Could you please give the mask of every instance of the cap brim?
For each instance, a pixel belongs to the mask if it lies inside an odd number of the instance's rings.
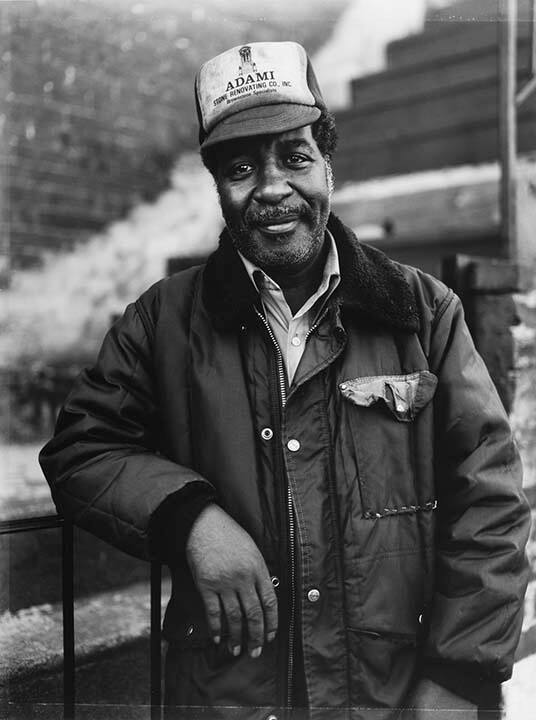
[[[269,105],[245,109],[236,113],[221,121],[214,128],[201,144],[202,149],[218,143],[245,137],[285,132],[314,123],[321,116],[321,110],[315,106],[285,103]]]

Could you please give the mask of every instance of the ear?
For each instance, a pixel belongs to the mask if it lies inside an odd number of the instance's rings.
[[[330,200],[334,191],[334,178],[331,155],[327,154],[324,157],[326,176],[326,180],[328,188]]]

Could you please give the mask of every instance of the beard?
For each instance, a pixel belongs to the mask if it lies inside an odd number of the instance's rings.
[[[252,263],[264,269],[303,266],[316,257],[323,245],[329,209],[323,212],[319,209],[315,212],[313,208],[305,203],[298,205],[288,205],[258,209],[248,208],[242,217],[233,216],[222,207],[222,212],[234,246]],[[298,219],[300,224],[293,233],[271,234],[269,239],[262,237],[260,227],[283,221],[286,219]]]

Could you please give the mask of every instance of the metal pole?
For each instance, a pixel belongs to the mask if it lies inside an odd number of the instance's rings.
[[[74,628],[74,573],[73,524],[65,519],[62,530],[62,599],[63,621],[64,685],[64,720],[73,720],[75,712],[75,651]]]
[[[159,720],[161,713],[161,602],[161,581],[162,575],[160,562],[155,561],[151,561],[150,580],[151,615],[150,627],[150,672],[151,676],[150,687],[151,713],[151,720]]]
[[[2,104],[4,119],[4,130],[0,134],[4,138],[0,144],[0,150],[5,158],[0,165],[0,219],[5,228],[0,239],[0,287],[9,287],[12,278],[11,241],[11,210],[10,205],[11,175],[8,157],[8,146],[9,124],[7,120],[12,112],[8,105],[12,104],[12,100],[3,99]],[[10,53],[8,53],[10,57],[6,64],[6,70],[0,88],[3,98],[12,95],[12,88],[13,61]],[[7,49],[11,50],[8,14],[0,11],[0,32],[2,37],[7,39]],[[10,413],[9,399],[7,410]]]
[[[517,0],[499,0],[498,34],[499,56],[499,156],[501,171],[500,205],[501,209],[501,234],[506,257],[515,261],[517,253],[516,182],[516,159],[517,155],[516,120],[516,70],[517,4]]]

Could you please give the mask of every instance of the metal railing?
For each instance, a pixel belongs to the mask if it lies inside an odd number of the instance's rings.
[[[73,720],[75,716],[75,637],[74,614],[74,540],[73,525],[58,515],[49,515],[45,516],[0,521],[0,535],[5,535],[51,529],[62,529],[62,613],[63,635],[63,708],[64,720]],[[161,591],[162,569],[160,563],[152,561],[150,571],[150,690],[151,720],[160,720],[162,699],[161,686]]]

